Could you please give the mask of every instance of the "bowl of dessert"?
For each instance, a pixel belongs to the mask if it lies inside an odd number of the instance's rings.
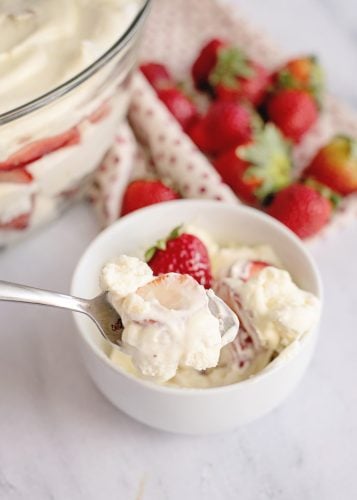
[[[61,2],[54,0],[35,2],[1,2],[0,63],[1,82],[0,95],[0,246],[6,245],[30,233],[33,229],[54,218],[71,202],[82,195],[93,173],[114,140],[118,125],[126,112],[130,96],[129,83],[131,71],[136,61],[137,48],[150,0],[94,0],[89,3],[82,0],[68,0]]]
[[[87,249],[77,265],[72,284],[72,294],[89,298],[97,295],[100,290],[108,292],[108,299],[121,318],[122,337],[118,348],[108,345],[88,318],[75,315],[80,350],[89,373],[97,386],[114,405],[132,417],[146,424],[166,431],[197,434],[226,431],[262,416],[278,406],[294,389],[305,372],[316,342],[322,299],[322,285],[316,266],[299,239],[281,223],[254,209],[215,201],[179,200],[145,208],[124,217],[100,234]]]

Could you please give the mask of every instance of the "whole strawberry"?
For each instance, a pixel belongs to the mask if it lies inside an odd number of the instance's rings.
[[[165,87],[173,86],[173,81],[170,73],[168,69],[163,64],[155,62],[148,62],[140,65],[140,69],[141,71],[149,82],[154,88],[154,89],[158,90]]]
[[[316,56],[303,56],[289,60],[274,73],[273,78],[273,85],[275,89],[296,89],[305,90],[313,96],[317,103],[321,103],[324,86],[324,76],[322,68]]]
[[[151,205],[163,202],[174,200],[179,198],[180,195],[160,181],[154,180],[144,180],[135,180],[128,185],[123,198],[121,211],[121,215],[125,215],[138,209]]]
[[[263,201],[267,196],[283,188],[291,183],[292,162],[290,145],[284,139],[278,129],[272,124],[267,124],[262,130],[256,133],[250,144],[241,146],[237,148],[233,148],[216,158],[213,163],[216,169],[223,179],[232,189],[240,199],[252,205],[256,205]]]
[[[196,137],[201,140],[198,146],[202,148],[205,153],[210,154],[218,154],[225,151],[234,146],[247,143],[251,140],[253,127],[253,113],[244,105],[233,102],[216,101],[212,103],[197,129],[193,132],[189,132],[194,141]]]
[[[181,227],[177,227],[171,232],[167,239],[158,241],[155,247],[150,248],[145,255],[147,262],[153,271],[154,275],[165,274],[171,272],[190,275],[200,284],[206,288],[210,288],[212,280],[211,266],[209,256],[206,247],[200,239],[191,234],[185,233],[181,233]]]
[[[257,199],[254,192],[259,188],[261,183],[260,179],[254,176],[248,177],[245,175],[250,166],[248,162],[240,158],[236,148],[233,148],[217,157],[213,162],[214,167],[221,176],[224,182],[230,186],[240,200],[252,205],[256,205]]]
[[[211,150],[211,143],[209,138],[205,129],[205,121],[202,117],[193,122],[193,124],[186,132],[199,149],[206,154],[210,154]]]
[[[329,188],[342,195],[347,195],[357,191],[357,141],[351,137],[339,135],[332,138],[331,141],[319,150],[305,171],[303,176],[308,176],[329,187]]]
[[[209,41],[201,50],[192,67],[191,71],[193,80],[195,85],[197,89],[204,90],[209,87],[209,77],[210,73],[216,64],[219,50],[226,45],[224,41],[216,38]]]
[[[260,105],[264,98],[271,83],[271,75],[263,66],[254,61],[249,60],[243,52],[236,47],[223,47],[218,51],[216,64],[212,69],[209,75],[209,82],[218,98],[224,100],[246,100],[255,106]]]
[[[295,143],[298,143],[309,129],[314,125],[318,118],[318,107],[313,97],[305,91],[296,89],[279,90],[269,98],[267,106],[267,111],[269,119],[278,126],[285,136],[290,139]]]
[[[176,88],[163,88],[156,91],[159,98],[173,115],[180,124],[185,131],[191,126],[198,116],[198,112],[196,107],[192,101],[180,90]]]
[[[275,197],[268,210],[269,214],[277,219],[288,227],[298,235],[302,239],[310,237],[319,232],[329,221],[332,213],[332,204],[327,198],[311,187],[303,184],[293,184],[278,192]]]

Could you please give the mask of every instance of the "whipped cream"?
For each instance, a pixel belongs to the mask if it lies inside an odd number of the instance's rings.
[[[5,224],[21,215],[31,213],[33,201],[32,198],[35,188],[34,184],[4,183],[0,183],[0,224]]]
[[[259,372],[268,364],[271,358],[271,352],[263,351],[256,356],[246,369],[242,370],[237,363],[231,346],[227,345],[222,349],[220,359],[217,366],[201,372],[187,367],[180,368],[177,372],[176,376],[168,382],[168,385],[190,388],[203,388],[216,387],[233,384],[242,381]]]
[[[131,338],[125,337],[130,346],[123,351],[113,350],[110,354],[111,361],[132,375],[141,377],[143,369],[149,377],[154,375],[155,380],[170,386],[194,388],[207,388],[232,384],[245,380],[266,369],[291,350],[306,335],[310,334],[317,323],[320,315],[320,301],[314,295],[299,288],[294,282],[271,247],[267,245],[246,246],[248,245],[219,247],[209,234],[200,228],[185,224],[185,231],[198,236],[207,246],[212,264],[214,279],[213,290],[234,312],[239,319],[239,332],[225,345],[218,346],[208,355],[207,347],[203,359],[201,347],[195,347],[202,356],[194,362],[188,362],[183,353],[190,352],[183,333],[176,337],[178,311],[168,312],[166,300],[172,301],[164,286],[162,293],[153,293],[151,286],[155,280],[145,264],[133,260],[134,267],[132,273],[134,285],[128,288],[125,277],[121,281],[119,297],[123,297],[127,292],[139,287],[134,293],[113,303],[120,314],[128,314],[128,321],[133,325],[127,331]],[[195,290],[196,285],[182,288],[183,296],[178,295],[185,304],[180,311],[186,318],[190,315],[190,322],[186,323],[189,330],[195,331],[195,340],[202,343],[203,330],[213,338],[214,330],[205,303],[208,292]],[[112,273],[112,285],[125,275]],[[159,349],[163,357],[154,357],[158,364],[153,363],[150,357],[157,353]],[[138,359],[138,351],[146,352],[145,359]],[[140,288],[141,281],[147,284]],[[135,324],[135,313],[139,324]],[[121,307],[125,304],[126,311]]]
[[[139,9],[140,0],[0,0],[0,113],[13,109],[46,93],[79,73],[106,52],[124,32],[133,20]]]
[[[263,244],[254,246],[226,247],[220,248],[212,257],[212,270],[215,280],[219,279],[223,277],[232,276],[239,274],[241,266],[248,261],[262,261],[281,268],[281,264],[277,256],[271,247]]]
[[[246,281],[239,278],[228,278],[224,281],[237,297],[239,301],[241,309],[246,312],[251,324],[257,334],[262,347],[280,352],[285,347],[295,340],[299,339],[307,333],[311,331],[318,321],[320,310],[319,300],[312,294],[298,288],[287,271],[272,266],[268,266]]]
[[[217,365],[222,347],[233,340],[237,333],[239,324],[238,320],[232,312],[228,312],[233,326],[222,338],[221,326],[228,309],[222,310],[218,301],[218,317],[211,312],[209,301],[214,295],[212,291],[208,292],[190,276],[170,273],[153,278],[151,269],[143,262],[136,258],[123,255],[107,263],[103,268],[100,279],[101,288],[109,292],[108,296],[109,300],[120,316],[124,327],[122,338],[122,348],[125,353],[129,354],[135,367],[143,376],[164,382],[173,378],[180,367],[191,367],[197,370],[204,370]]]
[[[113,259],[106,263],[102,269],[100,277],[100,285],[102,289],[110,292],[110,299],[115,308],[118,301],[118,306],[119,308],[121,299],[125,298],[128,294],[136,292],[138,288],[147,284],[153,279],[153,273],[150,267],[144,262],[137,258],[124,255],[122,255],[117,258]]]
[[[242,370],[236,360],[234,352],[231,348],[231,343],[222,348],[219,360],[217,366],[213,368],[209,368],[203,371],[197,370],[191,367],[183,366],[179,366],[174,377],[167,381],[166,385],[177,387],[194,388],[203,388],[216,387],[233,384],[242,381],[259,372],[265,368],[271,359],[272,354],[271,351],[263,351],[256,356],[246,369]],[[113,349],[110,353],[110,358],[113,363],[133,376],[140,377],[140,373],[134,365],[130,356],[117,349]]]

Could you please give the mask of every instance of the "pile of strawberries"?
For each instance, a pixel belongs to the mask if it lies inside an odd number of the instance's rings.
[[[262,65],[248,58],[241,49],[219,39],[213,39],[202,48],[191,68],[191,90],[185,92],[188,82],[184,85],[177,83],[164,65],[154,62],[143,64],[140,69],[159,97],[193,141],[210,160],[223,179],[242,201],[266,211],[285,224],[302,238],[313,236],[328,222],[339,199],[357,190],[357,143],[355,139],[345,136],[336,136],[318,152],[298,180],[294,178],[292,149],[317,122],[322,105],[324,85],[323,72],[316,58],[310,56],[297,58],[289,61],[272,73]],[[140,180],[129,186],[124,199],[123,214],[135,208],[136,200],[140,200],[140,206],[179,197],[178,193],[159,182]],[[199,111],[196,98],[203,93],[209,99],[205,113]]]

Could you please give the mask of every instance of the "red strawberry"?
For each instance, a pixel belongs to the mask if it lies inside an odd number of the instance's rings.
[[[331,202],[317,191],[311,187],[303,184],[293,184],[278,192],[275,197],[268,210],[269,214],[277,219],[288,227],[303,239],[314,235],[327,224],[330,219],[332,212],[332,206]]]
[[[135,180],[128,185],[124,195],[121,211],[121,215],[125,215],[131,212],[144,207],[162,202],[178,199],[179,195],[173,190],[159,181],[151,180]]]
[[[247,145],[231,149],[216,159],[213,164],[223,179],[243,201],[254,205],[263,200],[269,195],[279,190],[288,185],[291,181],[292,160],[290,148],[288,144],[283,138],[277,128],[271,124],[266,124],[264,129],[256,133],[251,143]]]
[[[221,176],[224,182],[230,186],[235,193],[241,200],[253,205],[256,204],[257,199],[254,193],[260,186],[261,182],[258,178],[251,177],[246,179],[244,175],[251,165],[244,160],[241,159],[237,153],[237,148],[233,148],[218,157],[213,161],[213,165]]]
[[[357,191],[357,141],[349,136],[335,136],[327,145],[326,145],[319,150],[305,171],[303,176],[308,176],[327,186],[331,189],[342,195],[346,195]]]
[[[267,92],[267,90],[271,83],[271,77],[267,70],[262,66],[255,62],[251,62],[250,66],[252,69],[252,77],[248,78],[244,78],[242,77],[236,78],[234,86],[225,85],[224,83],[219,83],[215,88],[215,92],[218,98],[222,100],[238,100],[245,99],[252,103],[255,106],[259,106],[264,99]]]
[[[313,97],[305,91],[292,89],[278,91],[270,97],[267,106],[267,110],[270,120],[277,125],[286,137],[290,138],[293,142],[298,143],[306,132],[314,125],[318,117],[318,109]]]
[[[253,114],[248,108],[241,104],[233,102],[217,101],[212,103],[206,115],[203,119],[203,126],[206,139],[206,144],[210,146],[207,153],[218,154],[232,147],[247,143],[251,140],[253,124]]]
[[[10,221],[6,223],[0,223],[0,230],[23,230],[27,228],[29,224],[31,214],[29,213],[25,213],[27,214],[22,214],[18,216]]]
[[[146,257],[148,264],[153,271],[154,275],[165,274],[171,272],[189,275],[206,288],[210,288],[212,280],[211,268],[210,261],[206,247],[200,239],[191,234],[184,233],[180,234],[180,228],[175,228],[166,240],[161,240],[157,242],[156,246],[150,249],[146,253]]]
[[[252,103],[254,106],[258,106],[262,102],[271,83],[271,77],[268,71],[261,65],[256,62],[249,60],[242,51],[235,47],[224,47],[219,51],[216,64],[210,73],[209,77],[209,81],[219,99],[230,100],[238,100],[245,99]]]
[[[154,62],[150,62],[140,65],[140,69],[153,88],[157,90],[164,87],[172,86],[173,82],[171,75],[167,68],[162,64]]]
[[[197,88],[203,90],[209,86],[209,82],[208,82],[210,73],[216,64],[219,50],[225,46],[225,42],[219,39],[211,39],[202,49],[194,63],[191,70],[194,83]]]
[[[304,90],[311,94],[319,104],[321,101],[324,85],[324,77],[322,68],[315,56],[304,56],[287,61],[274,75],[273,82],[275,89],[299,89]]]
[[[203,119],[197,119],[193,124],[188,130],[187,133],[200,150],[208,154],[210,151],[210,143],[205,130],[205,123]]]
[[[61,148],[79,143],[80,139],[80,135],[77,128],[73,128],[65,132],[58,135],[35,141],[23,147],[4,161],[0,163],[0,170],[10,170],[20,168],[26,166],[26,165],[39,159],[45,155],[55,151]]]
[[[22,167],[21,169],[17,169],[6,171],[0,171],[0,183],[5,183],[3,182],[12,183],[30,183],[32,180],[32,175],[24,169]]]
[[[159,90],[157,93],[159,98],[166,106],[180,124],[184,130],[188,129],[198,117],[198,112],[196,107],[193,103],[181,90],[174,88],[167,88]]]

